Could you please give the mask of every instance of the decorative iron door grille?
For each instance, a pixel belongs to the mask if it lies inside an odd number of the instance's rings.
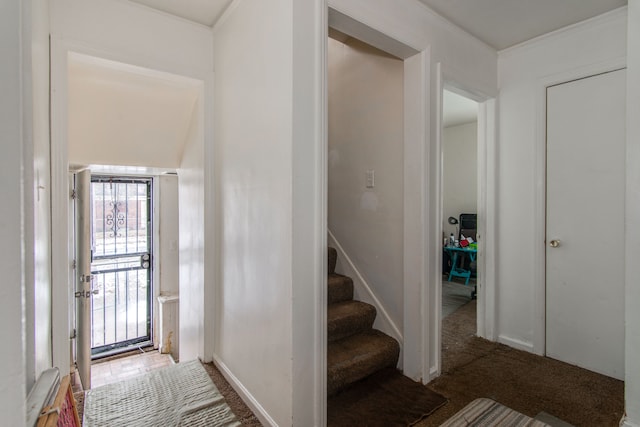
[[[151,190],[152,180],[148,178],[138,178],[134,179],[98,176],[92,176],[91,190],[92,202],[92,259],[91,266],[94,292],[91,298],[91,356],[98,356],[124,349],[130,346],[151,343],[151,286],[152,280],[151,263]]]

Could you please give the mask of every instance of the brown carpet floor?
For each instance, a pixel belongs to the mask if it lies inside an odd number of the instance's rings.
[[[252,412],[246,405],[213,363],[203,363],[203,366],[215,385],[223,396],[231,409],[243,426],[258,427],[263,426]],[[80,419],[82,424],[82,418],[84,403],[84,391],[74,392],[74,396],[79,414]]]
[[[450,401],[415,426],[423,427],[438,426],[473,400],[480,397],[488,397],[532,417],[543,411],[578,427],[617,427],[624,410],[624,386],[623,382],[554,360],[538,356],[475,337],[476,302],[472,301],[444,319],[443,326],[442,375],[427,386]],[[260,423],[212,363],[203,365],[233,411],[245,426],[260,426]],[[83,392],[75,393],[80,413],[82,409]],[[359,423],[351,425],[366,425]]]
[[[475,337],[476,302],[472,301],[443,320],[443,368],[441,376],[429,384],[430,388],[450,399],[448,403],[417,425],[423,427],[438,426],[473,400],[480,397],[487,397],[532,417],[543,411],[576,426],[612,427],[618,426],[624,410],[624,382],[554,360],[538,356]]]
[[[353,384],[343,391],[329,398],[327,404],[328,409],[327,420],[327,427],[351,427],[356,426],[379,427],[403,427],[411,425],[427,416],[446,403],[446,399],[441,395],[430,390],[420,383],[413,381],[394,368],[385,368],[362,380]]]
[[[235,391],[231,385],[227,381],[222,374],[214,364],[213,361],[209,363],[203,363],[203,366],[222,395],[231,409],[243,426],[259,427],[263,425],[260,422],[249,408]]]

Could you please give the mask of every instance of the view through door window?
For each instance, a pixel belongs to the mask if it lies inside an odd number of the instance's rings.
[[[92,355],[99,355],[133,345],[151,342],[151,179],[134,179],[93,176],[91,186],[92,208],[92,260],[91,267],[94,283],[94,293],[91,299],[91,339]]]

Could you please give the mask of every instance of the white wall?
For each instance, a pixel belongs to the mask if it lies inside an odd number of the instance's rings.
[[[640,162],[640,108],[640,0],[630,0],[628,4],[627,65],[627,137],[626,232],[628,236],[640,236],[640,170],[638,166]],[[625,379],[626,427],[640,426],[640,364],[636,363],[637,356],[640,352],[640,312],[637,307],[640,302],[640,282],[638,278],[640,273],[637,261],[640,257],[640,251],[634,238],[627,238],[626,243],[626,281],[625,307],[626,327],[625,353],[626,372]]]
[[[500,118],[499,137],[499,177],[497,222],[498,226],[497,309],[499,341],[527,350],[542,354],[544,343],[544,145],[545,86],[623,66],[626,52],[626,9],[620,9],[605,15],[501,52],[499,58],[499,84],[500,88],[499,109]],[[512,250],[515,237],[519,242],[517,250]]]
[[[324,60],[326,35],[326,4],[321,0],[306,2],[279,0],[267,3],[237,0],[214,27],[215,80],[215,110],[213,116],[216,132],[215,163],[218,277],[219,288],[217,293],[215,359],[223,372],[265,425],[324,425],[326,390],[326,242],[325,190],[322,171],[326,169]]]
[[[214,29],[216,103],[214,117],[216,132],[216,186],[220,241],[220,285],[217,324],[216,357],[236,378],[261,407],[262,411],[278,425],[291,425],[292,412],[292,184],[292,2],[288,0],[269,2],[237,1]]]
[[[54,41],[63,40],[76,46],[78,51],[83,50],[91,51],[98,57],[189,77],[204,79],[209,75],[212,66],[211,35],[210,28],[197,24],[124,0],[58,0],[51,3],[51,30]]]
[[[104,0],[63,0],[51,2],[52,64],[52,215],[55,224],[65,224],[53,229],[52,271],[54,283],[53,320],[54,364],[59,366],[65,374],[69,365],[69,349],[67,339],[69,335],[67,285],[68,267],[66,237],[68,232],[66,222],[68,215],[66,203],[68,156],[68,73],[67,66],[69,53],[73,52],[148,69],[194,79],[204,83],[204,93],[211,90],[212,54],[212,36],[210,28],[196,24],[123,0],[108,1]],[[204,138],[210,145],[212,138],[211,124],[200,122],[204,127]],[[211,192],[206,192],[200,202],[208,204]],[[203,226],[199,234],[212,240]],[[204,109],[210,108],[210,100],[204,98]],[[200,296],[202,301],[208,301],[208,294]]]
[[[448,127],[443,130],[443,139],[442,143],[443,159],[443,230],[446,238],[452,233],[457,237],[457,230],[459,226],[448,224],[447,219],[452,216],[459,220],[460,213],[477,213],[477,121],[460,125]]]
[[[344,43],[328,38],[328,94],[329,142],[328,199],[328,227],[354,263],[374,293],[382,302],[394,323],[402,329],[403,317],[403,133],[403,85],[404,65],[402,61],[352,38]],[[366,170],[375,170],[375,188],[366,188]],[[362,299],[365,295],[359,295],[356,288],[356,299]]]
[[[37,352],[36,347],[37,336],[36,325],[38,320],[36,312],[35,259],[34,255],[35,247],[35,218],[34,211],[35,205],[34,194],[34,125],[40,119],[35,117],[33,90],[34,83],[32,46],[36,28],[30,29],[34,22],[30,22],[28,28],[22,28],[23,58],[23,69],[22,76],[23,82],[22,93],[23,99],[28,100],[28,108],[23,111],[23,138],[26,142],[23,146],[23,161],[22,166],[24,176],[28,179],[23,188],[23,195],[22,218],[25,225],[23,229],[24,272],[26,321],[27,386],[28,390],[35,380]],[[23,2],[22,7],[25,14],[32,15],[32,2]],[[47,349],[43,348],[46,354]]]
[[[50,206],[49,97],[49,13],[48,2],[25,2],[34,6],[31,16],[33,20],[31,66],[33,110],[33,202],[34,236],[33,256],[34,268],[33,286],[34,292],[31,299],[27,295],[27,304],[33,304],[34,309],[33,348],[35,365],[28,369],[28,374],[31,378],[27,385],[28,389],[41,372],[52,366],[51,333],[51,241]],[[31,354],[28,347],[27,354]]]
[[[70,163],[77,165],[112,165],[141,166],[161,168],[177,168],[180,163],[198,91],[198,81],[183,77],[120,63],[75,54],[70,56],[68,65],[69,127],[68,149]]]
[[[204,218],[205,208],[203,201],[205,197],[204,176],[204,141],[201,129],[201,100],[193,116],[181,165],[178,171],[179,231],[179,335],[180,361],[187,361],[200,357],[204,359],[204,314],[205,306],[203,297],[205,284],[204,266],[205,262],[205,249]]]
[[[23,196],[23,174],[21,170],[24,144],[30,144],[23,136],[23,111],[29,111],[32,102],[23,95],[23,73],[31,70],[23,68],[23,54],[30,54],[28,39],[21,43],[21,26],[31,29],[30,15],[21,13],[22,1],[5,1],[0,4],[0,49],[3,53],[4,58],[0,67],[0,91],[3,95],[0,99],[0,128],[2,132],[3,154],[0,158],[0,187],[4,202],[0,208],[0,266],[3,276],[3,284],[0,288],[0,319],[2,323],[2,341],[11,345],[5,345],[0,355],[0,407],[3,413],[3,422],[8,425],[25,426],[26,369],[25,363],[26,339],[25,323],[26,317],[24,299],[25,288],[24,275],[24,225],[22,220]]]

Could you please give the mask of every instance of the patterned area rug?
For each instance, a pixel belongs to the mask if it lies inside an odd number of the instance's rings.
[[[178,364],[157,370],[140,377],[92,389],[86,393],[84,408],[83,425],[87,427],[96,426],[129,426],[133,427],[155,425],[190,426],[209,426],[234,427],[240,424],[198,360]]]
[[[541,421],[538,421],[498,403],[490,399],[482,398],[474,400],[442,425],[440,427],[551,427]]]

